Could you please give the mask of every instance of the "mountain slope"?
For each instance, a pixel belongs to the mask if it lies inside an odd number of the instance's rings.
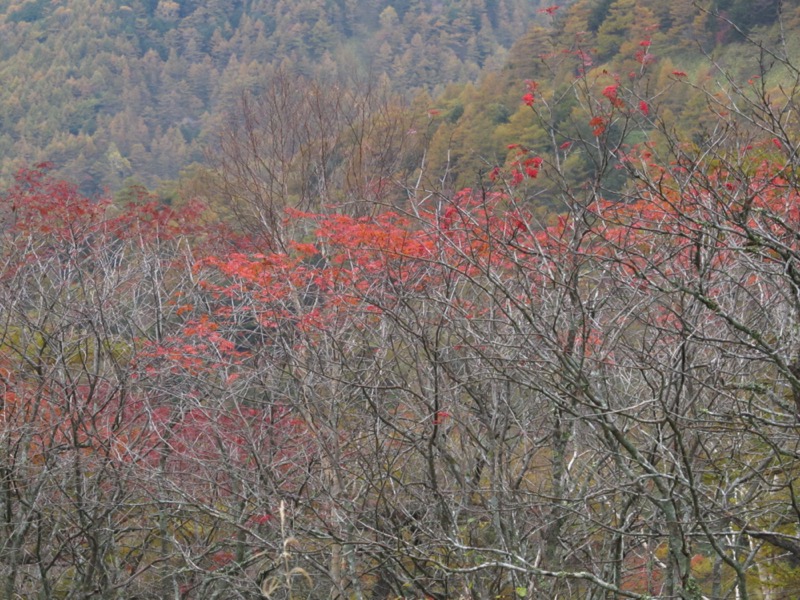
[[[21,165],[49,161],[89,194],[105,188],[117,189],[132,175],[149,185],[175,177],[183,166],[202,159],[201,139],[243,90],[263,87],[277,66],[308,75],[322,74],[330,79],[360,71],[390,81],[393,88],[403,93],[439,89],[449,82],[475,79],[483,66],[501,56],[536,14],[538,3],[525,0],[402,0],[391,3],[387,0],[181,0],[82,0],[0,2],[0,78],[0,176],[6,180]]]

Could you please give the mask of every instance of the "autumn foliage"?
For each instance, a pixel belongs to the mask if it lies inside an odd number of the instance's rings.
[[[170,208],[145,196],[126,206],[86,198],[40,169],[24,171],[2,196],[0,391],[1,486],[0,573],[5,596],[85,597],[96,592],[150,598],[363,597],[638,598],[764,597],[795,589],[798,540],[796,427],[800,404],[798,326],[800,237],[794,123],[789,110],[755,128],[750,113],[705,141],[677,140],[658,118],[659,98],[641,83],[646,67],[629,83],[610,73],[577,71],[574,132],[553,131],[546,152],[515,143],[484,185],[446,194],[409,195],[408,202],[349,214],[327,206],[311,213],[287,205],[260,233],[215,222],[197,201]],[[528,82],[520,103],[544,122],[552,105],[543,85]],[[578,189],[564,173],[577,151],[589,156],[594,167]],[[562,211],[542,212],[534,201],[545,196]],[[592,67],[574,51],[568,59]]]

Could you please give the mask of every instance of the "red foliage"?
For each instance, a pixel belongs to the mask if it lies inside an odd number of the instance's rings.
[[[538,88],[538,82],[531,80],[526,80],[525,84],[528,91],[522,98],[524,104],[532,107],[535,101],[535,94]]]
[[[618,96],[618,84],[614,84],[605,87],[602,91],[602,95],[610,102],[613,107],[618,108],[624,107],[624,103],[622,99]]]
[[[596,116],[589,120],[589,126],[593,128],[593,134],[596,136],[601,136],[605,131],[607,123],[606,119],[600,116]]]

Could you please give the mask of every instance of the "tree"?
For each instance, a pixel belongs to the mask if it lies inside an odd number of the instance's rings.
[[[376,86],[343,85],[335,81],[312,80],[279,70],[274,76],[270,88],[259,95],[245,94],[218,133],[218,142],[210,157],[216,173],[211,182],[216,193],[238,212],[240,225],[271,247],[281,248],[292,236],[281,232],[284,208],[289,207],[304,211],[341,210],[362,214],[403,197],[405,180],[410,175],[406,160],[417,151],[413,121],[394,97]]]
[[[663,97],[694,80],[677,68],[663,75],[644,38],[633,50],[634,75],[593,67],[579,49],[546,57],[559,86],[529,80],[519,100],[543,133],[543,150],[512,143],[505,163],[489,168],[481,186],[450,193],[418,183],[406,201],[378,202],[364,192],[352,192],[360,210],[323,207],[309,190],[335,202],[348,179],[321,175],[337,151],[367,149],[367,133],[350,145],[336,135],[307,150],[304,137],[267,110],[242,115],[269,128],[243,127],[244,139],[226,138],[230,172],[218,172],[224,190],[262,218],[250,236],[233,233],[191,202],[180,211],[152,201],[142,190],[128,208],[89,201],[69,186],[27,171],[4,196],[1,345],[3,530],[0,553],[5,595],[128,596],[193,599],[270,597],[439,598],[778,598],[796,596],[800,517],[797,508],[797,421],[800,402],[797,140],[796,98],[800,77],[788,59],[764,49],[781,71],[739,81],[733,74],[707,91],[703,127],[683,137],[660,113]],[[288,81],[267,100],[291,103],[321,119],[330,99],[303,96]],[[376,120],[341,120],[360,133]],[[545,214],[533,202],[545,200],[561,212]],[[264,130],[271,153],[256,154]],[[267,192],[247,194],[264,181]]]
[[[174,267],[185,263],[185,217],[143,202],[113,216],[108,201],[94,202],[80,195],[73,186],[50,179],[37,170],[20,172],[16,184],[2,196],[2,289],[3,322],[0,338],[2,381],[2,527],[0,556],[3,595],[75,598],[99,593],[108,598],[120,597],[143,586],[159,562],[151,553],[149,531],[156,508],[141,486],[141,455],[146,455],[147,438],[132,364],[141,338],[159,335],[168,320],[165,297],[187,282]],[[164,278],[166,265],[172,273]]]
[[[294,219],[309,219],[314,236],[282,252],[214,264],[237,289],[237,306],[261,325],[260,364],[276,364],[291,383],[286,405],[307,427],[320,458],[299,494],[293,527],[316,562],[315,580],[339,594],[380,596],[413,588],[431,597],[450,597],[464,590],[483,596],[648,597],[751,597],[791,585],[790,563],[776,557],[796,554],[795,473],[796,324],[794,150],[797,146],[792,93],[771,86],[767,70],[744,91],[708,95],[710,117],[724,115],[726,122],[689,143],[658,119],[658,90],[649,89],[648,61],[641,60],[641,71],[627,80],[604,72],[580,71],[571,90],[577,102],[569,120],[552,118],[553,105],[533,81],[523,99],[559,144],[545,157],[517,145],[506,168],[491,175],[508,188],[469,190],[414,205],[408,216],[386,214],[360,218],[291,213]],[[552,223],[537,223],[525,198],[535,193],[556,195],[565,212]],[[581,149],[588,156],[589,178],[578,188],[567,175],[568,155]],[[686,75],[675,69],[667,85],[681,85]]]

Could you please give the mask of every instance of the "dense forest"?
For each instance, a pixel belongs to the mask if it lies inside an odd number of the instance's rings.
[[[716,115],[709,115],[707,90],[717,85],[722,94],[730,77],[745,81],[758,76],[772,59],[757,49],[759,43],[778,49],[785,56],[800,57],[800,45],[794,37],[781,35],[799,26],[798,2],[712,2],[604,1],[582,0],[551,12],[543,11],[548,20],[532,25],[511,49],[501,70],[487,71],[478,83],[451,87],[435,98],[434,105],[442,114],[431,143],[430,165],[437,174],[447,171],[451,189],[475,184],[479,175],[512,158],[507,146],[518,143],[537,151],[552,151],[556,146],[575,140],[576,121],[584,120],[574,90],[573,78],[581,69],[595,79],[604,73],[614,73],[642,97],[656,101],[661,126],[678,130],[674,133],[688,140],[701,140],[709,127],[716,126]],[[548,114],[535,115],[519,101],[525,90],[525,80],[536,80],[548,102]],[[583,180],[592,169],[592,161],[587,154],[567,153],[573,181]],[[690,86],[669,85],[675,70],[685,72]],[[776,68],[772,77],[779,77],[785,71]],[[776,22],[781,7],[780,26]],[[581,135],[588,133],[585,124]],[[747,39],[756,44],[742,43]]]
[[[257,94],[268,89],[277,70],[335,85],[353,86],[355,79],[390,89],[420,114],[442,109],[443,130],[433,148],[438,171],[453,148],[451,173],[473,178],[486,161],[498,160],[498,151],[514,136],[517,122],[506,128],[518,110],[519,87],[524,79],[541,77],[541,57],[582,32],[581,43],[596,64],[616,63],[646,32],[656,56],[681,58],[687,67],[696,64],[705,52],[722,52],[745,33],[771,25],[777,18],[779,2],[764,0],[752,11],[750,1],[707,1],[696,7],[690,2],[579,1],[559,11],[547,11],[547,4],[525,0],[450,0],[446,2],[341,0],[203,2],[78,0],[0,2],[0,75],[0,175],[7,184],[18,167],[50,161],[85,193],[115,192],[135,182],[155,190],[162,181],[175,180],[188,166],[207,163],[205,151],[247,90]],[[792,11],[796,3],[784,2],[784,13]],[[669,73],[668,60],[659,62],[664,73]]]
[[[139,600],[327,599],[790,600],[800,595],[800,71],[797,2],[580,0],[560,6],[496,0],[424,2],[110,2],[32,0],[3,6],[2,168],[8,177],[0,201],[0,598]]]
[[[0,5],[0,77],[0,175],[7,179],[20,165],[51,161],[87,193],[120,189],[130,176],[152,187],[161,179],[175,179],[183,167],[203,160],[203,139],[245,90],[263,90],[277,67],[299,74],[324,77],[330,84],[357,74],[389,81],[392,89],[407,94],[441,89],[449,82],[474,80],[485,65],[500,65],[505,52],[536,15],[537,3],[526,0],[375,1],[371,0],[253,0],[245,1],[71,0],[67,2],[1,0]]]

